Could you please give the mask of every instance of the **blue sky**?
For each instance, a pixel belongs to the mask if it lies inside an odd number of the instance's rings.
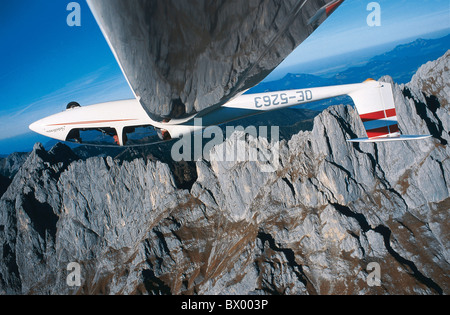
[[[66,9],[69,0],[34,0],[22,1],[4,0],[0,12],[0,35],[2,46],[0,53],[1,70],[0,79],[0,155],[16,151],[29,151],[36,140],[47,142],[47,138],[36,136],[27,138],[29,142],[12,140],[12,138],[29,132],[28,125],[34,121],[62,110],[68,102],[75,100],[84,105],[119,99],[132,98],[133,95],[121,71],[84,0],[78,2],[81,6],[81,27],[69,27],[66,22],[69,13]],[[381,9],[381,27],[368,27],[366,20],[368,13],[366,5],[372,1],[354,0],[346,0],[337,11],[275,71],[279,73],[298,63],[332,56],[355,50],[413,37],[443,29],[450,29],[450,0],[387,0],[377,1]]]
[[[68,102],[75,100],[83,104],[91,104],[105,101],[134,97],[108,45],[84,1],[77,2],[81,5],[81,27],[69,27],[66,22],[69,12],[66,8],[69,1],[54,0],[46,1],[41,0],[15,1],[8,0],[3,3],[0,12],[0,35],[2,46],[0,53],[1,70],[0,77],[0,139],[8,138],[29,132],[28,125],[34,121],[62,110]],[[0,154],[8,153],[12,150],[27,150],[37,139],[45,143],[49,138],[35,136],[21,149],[22,144],[14,141],[0,141]]]
[[[309,56],[303,58],[313,60],[347,52],[351,50],[371,47],[433,32],[446,28],[450,29],[450,0],[390,0],[376,1],[380,6],[380,26],[369,26],[366,19],[371,12],[367,10],[368,4],[375,1],[357,1],[347,0],[341,6],[338,11],[326,20],[322,26],[308,40],[303,43],[301,48],[290,57],[294,60],[296,53]]]
[[[299,63],[305,63],[347,53],[352,51],[379,46],[390,43],[398,43],[403,41],[410,42],[414,38],[422,37],[429,38],[425,35],[446,29],[450,33],[450,0],[386,0],[376,1],[346,0],[333,14],[278,67],[273,74],[286,73],[288,68]],[[372,11],[367,11],[368,3],[375,2],[380,5],[380,19],[381,25],[370,27],[367,23],[367,17]]]

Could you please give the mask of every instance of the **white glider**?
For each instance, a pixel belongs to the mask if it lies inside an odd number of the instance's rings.
[[[354,103],[365,128],[367,137],[348,140],[350,142],[376,142],[425,139],[432,136],[411,135],[405,136],[400,134],[391,83],[368,80],[364,83],[272,92],[240,95],[222,106],[201,116],[196,115],[180,120],[173,119],[166,122],[156,122],[149,117],[138,101],[134,99],[100,104],[82,107],[75,103],[70,103],[66,111],[51,116],[38,121],[30,125],[30,129],[38,133],[58,140],[93,145],[113,145],[125,146],[142,145],[174,139],[199,131],[209,126],[218,125],[242,118],[270,111],[304,104],[344,95],[350,96]],[[200,117],[202,124],[197,124]]]

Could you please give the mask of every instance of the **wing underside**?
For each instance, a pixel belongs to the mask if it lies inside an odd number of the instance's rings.
[[[257,84],[277,66],[301,43],[341,4],[343,0],[203,0],[194,1],[173,0],[87,0],[90,7],[97,21],[136,97],[152,119],[159,120],[186,117],[222,105],[241,92]]]

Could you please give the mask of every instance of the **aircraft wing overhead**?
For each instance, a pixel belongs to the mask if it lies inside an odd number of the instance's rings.
[[[90,7],[122,70],[138,100],[153,120],[160,121],[166,118],[181,118],[222,105],[241,92],[259,83],[320,25],[344,0],[198,0],[194,1],[176,0],[87,0]]]

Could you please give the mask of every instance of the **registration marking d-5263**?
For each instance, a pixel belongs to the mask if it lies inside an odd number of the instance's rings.
[[[256,108],[260,108],[274,106],[293,104],[297,103],[299,104],[307,101],[311,101],[313,99],[313,95],[311,90],[299,90],[294,93],[290,92],[290,93],[285,92],[281,93],[268,93],[265,95],[259,95],[254,98],[254,104]]]

